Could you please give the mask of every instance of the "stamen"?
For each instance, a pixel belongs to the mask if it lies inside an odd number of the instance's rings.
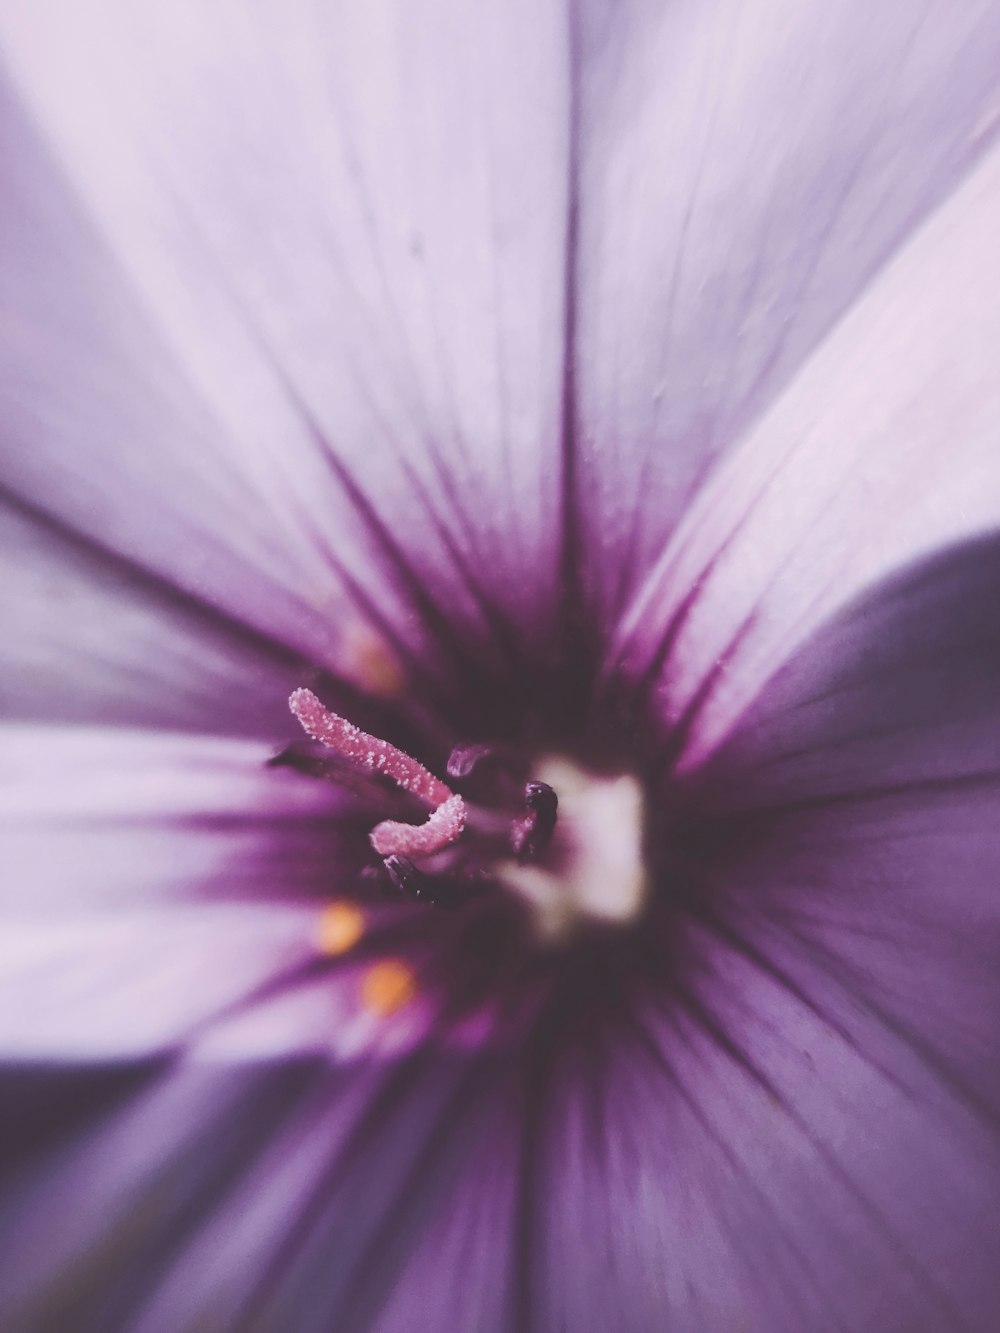
[[[399,786],[436,807],[453,797],[451,789],[416,761],[388,742],[367,733],[325,707],[310,690],[301,687],[290,696],[289,704],[292,712],[309,735],[347,759],[371,772],[386,775]]]
[[[526,810],[511,826],[510,837],[513,850],[522,863],[536,858],[548,845],[555,827],[558,803],[558,798],[554,789],[544,782],[532,781],[526,785],[524,795]]]
[[[423,825],[416,826],[394,821],[382,821],[371,833],[372,847],[383,856],[399,853],[414,856],[430,855],[454,843],[464,830],[466,813],[463,799],[416,761],[389,743],[364,731],[326,708],[310,690],[302,688],[294,691],[289,700],[290,708],[308,735],[359,767],[388,777],[398,785],[436,807]]]
[[[460,795],[452,795],[432,812],[423,825],[413,825],[391,820],[380,822],[371,833],[370,840],[374,849],[383,857],[395,854],[414,856],[427,856],[444,849],[456,841],[464,830],[466,818],[465,803]]]

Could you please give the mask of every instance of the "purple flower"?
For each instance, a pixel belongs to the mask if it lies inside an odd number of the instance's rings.
[[[999,6],[991,0],[817,4],[802,0],[468,4],[9,0],[0,16],[0,472],[4,574],[0,1047],[4,1055],[1,1327],[19,1333],[499,1330],[717,1333],[986,1333],[996,1327],[1000,1100],[1000,375]]]

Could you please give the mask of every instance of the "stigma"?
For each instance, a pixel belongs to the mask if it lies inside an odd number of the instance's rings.
[[[424,824],[417,826],[391,820],[380,822],[370,835],[372,846],[382,856],[398,855],[427,856],[444,849],[458,840],[465,828],[466,810],[464,800],[422,765],[388,742],[363,731],[339,715],[328,710],[310,690],[301,687],[290,696],[289,707],[308,735],[360,769],[388,777],[399,786],[434,807]]]

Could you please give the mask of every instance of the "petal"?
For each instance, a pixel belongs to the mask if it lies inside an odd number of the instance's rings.
[[[5,1060],[102,1060],[138,1056],[180,1045],[203,1023],[246,999],[288,970],[302,967],[314,957],[317,911],[306,908],[218,905],[181,908],[148,908],[114,912],[65,913],[59,918],[6,918],[0,951],[0,1052]]]
[[[313,1177],[304,1208],[285,1230],[277,1262],[271,1264],[254,1296],[255,1313],[262,1326],[295,1328],[303,1333],[322,1333],[329,1328],[430,1330],[443,1326],[435,1319],[443,1306],[452,1315],[495,1318],[504,1307],[505,1237],[484,1233],[482,1211],[498,1208],[503,1220],[506,1185],[485,1163],[506,1127],[497,1104],[504,1099],[495,1068],[474,1062],[438,1061],[431,1067],[403,1066],[375,1092],[359,1125],[346,1121],[335,1140],[328,1134],[328,1165]],[[455,1254],[459,1218],[467,1227],[461,1250],[471,1267],[456,1271],[448,1262]],[[487,1187],[500,1185],[500,1199],[483,1198],[482,1173]],[[432,1237],[445,1244],[430,1252]],[[486,1247],[472,1259],[476,1241]],[[454,1327],[484,1327],[479,1322]]]
[[[681,767],[696,765],[717,745],[770,676],[824,619],[881,576],[947,543],[995,527],[1000,519],[1000,382],[995,374],[993,350],[1000,341],[1000,261],[994,239],[1000,227],[1000,150],[993,151],[880,275],[701,494],[626,618],[610,661],[655,683],[663,715],[673,726]]]
[[[14,1223],[0,1287],[0,1311],[9,1327],[72,1327],[85,1331],[127,1326],[143,1333],[161,1329],[274,1327],[301,1330],[382,1327],[376,1316],[427,1229],[447,1224],[452,1205],[469,1222],[490,1200],[462,1187],[457,1168],[470,1164],[493,1184],[486,1150],[501,1121],[494,1098],[495,1078],[475,1061],[414,1061],[392,1068],[358,1065],[342,1070],[317,1061],[229,1066],[176,1065],[150,1074],[146,1085],[98,1123],[78,1122],[74,1140],[50,1141],[4,1193],[8,1218]],[[464,1308],[494,1311],[504,1298],[494,1270],[491,1294],[469,1289]],[[434,1304],[424,1309],[419,1296],[406,1328],[431,1329]],[[455,1275],[451,1269],[439,1292],[446,1298]],[[493,1240],[482,1232],[466,1240]],[[64,1207],[68,1197],[85,1206]]]
[[[0,711],[8,718],[95,724],[105,723],[280,737],[287,732],[287,699],[291,686],[306,675],[303,665],[274,645],[185,596],[15,505],[0,503],[0,561],[5,573],[0,589],[0,620],[5,628],[0,650]]]
[[[114,910],[175,903],[279,901],[318,895],[337,887],[337,870],[345,866],[346,847],[330,819],[337,813],[336,789],[266,763],[274,751],[260,743],[122,730],[9,725],[4,728],[0,784],[6,868],[0,899],[9,912],[36,911],[45,918],[76,910]]]
[[[177,1048],[205,1062],[243,1062],[316,1054],[341,1062],[365,1057],[391,1061],[432,1041],[460,1052],[509,1041],[513,1029],[494,1004],[476,1003],[455,1021],[446,1014],[456,942],[433,913],[378,899],[370,880],[371,855],[365,823],[335,786],[268,764],[269,750],[256,743],[144,732],[11,726],[4,729],[0,787],[0,837],[9,873],[0,888],[0,1052],[8,1058],[112,1059]]]
[[[489,1106],[473,1129],[469,1155],[461,1164],[461,1175],[439,1201],[421,1220],[404,1266],[379,1315],[379,1333],[414,1333],[417,1307],[424,1328],[504,1329],[516,1327],[516,1296],[510,1279],[520,1239],[520,1219],[517,1213],[522,1133],[509,1086],[495,1089]]]
[[[0,1052],[11,1058],[112,1059],[177,1048],[204,1061],[243,1062],[316,1053],[341,1063],[355,1059],[394,1060],[429,1043],[460,1052],[511,1045],[527,1020],[482,982],[485,964],[464,957],[462,921],[382,897],[373,874],[368,828],[355,800],[332,785],[268,763],[269,750],[257,743],[144,732],[9,725],[4,729],[0,784],[0,837],[8,873],[0,889]]]
[[[88,543],[182,589],[192,599],[328,665],[336,663],[340,635],[331,631],[329,616],[344,606],[339,584],[288,511],[293,499],[277,481],[261,478],[248,442],[239,445],[190,376],[179,350],[168,344],[105,242],[5,83],[0,79],[0,149],[6,185],[0,197],[0,303],[5,315],[0,343],[1,483],[8,497],[69,533],[79,532]]]
[[[674,1000],[647,997],[644,1042],[625,1031],[614,1032],[596,1065],[584,1048],[565,1049],[553,1073],[557,1091],[547,1111],[538,1162],[545,1179],[536,1192],[533,1306],[537,1327],[570,1327],[590,1333],[610,1327],[847,1333],[883,1328],[929,1333],[945,1328],[988,1333],[997,1307],[994,1206],[1000,1166],[996,1128],[983,1123],[882,1019],[866,1011],[870,993],[855,979],[832,984],[822,964],[798,963],[791,974],[809,999],[803,1003],[731,949],[705,946],[701,957],[712,970],[713,997],[705,1022],[668,1013]],[[796,958],[798,941],[757,931],[753,941],[777,968]]]
[[[1000,898],[998,894],[1000,766],[1000,541],[995,537],[942,557],[880,588],[813,639],[767,688],[726,745],[678,791],[676,904],[668,939],[647,928],[648,950],[621,982],[627,995],[594,996],[593,976],[584,977],[545,1072],[548,1095],[541,1105],[532,1224],[536,1326],[595,1330],[611,1327],[856,1332],[877,1328],[933,1333],[940,1329],[991,1330],[1000,1299],[995,1202],[1000,1183]],[[560,1259],[586,1252],[582,1266]]]
[[[753,811],[764,820],[790,812],[814,810],[840,820],[840,807],[869,808],[873,822],[896,801],[943,801],[958,811],[966,798],[976,809],[994,779],[1000,754],[1000,709],[996,685],[1000,656],[1000,622],[995,614],[1000,594],[1000,537],[994,534],[941,553],[888,580],[849,607],[810,639],[770,682],[729,739],[701,773],[686,780],[714,809],[746,819]],[[987,840],[996,832],[987,824],[980,832]],[[988,891],[982,906],[989,911],[993,895]],[[978,852],[978,840],[970,841],[969,854]]]
[[[1000,1179],[1000,1063],[994,1017],[1000,1000],[1000,901],[997,896],[1000,717],[996,690],[1000,645],[995,609],[1000,591],[1000,544],[992,537],[934,561],[867,598],[809,644],[769,687],[698,785],[700,809],[711,812],[717,856],[708,877],[726,933],[711,928],[706,1002],[747,1066],[729,1076],[745,1086],[757,1081],[760,1111],[776,1096],[783,1125],[775,1214],[794,1217],[793,1192],[828,1226],[853,1194],[857,1223],[845,1237],[839,1261],[846,1275],[851,1245],[860,1246],[851,1281],[855,1325],[885,1300],[905,1328],[990,1327],[998,1299],[993,1204]],[[735,1090],[726,1119],[738,1153],[768,1179],[757,1118]]]
[[[132,1326],[132,1316],[155,1285],[189,1228],[250,1169],[291,1116],[308,1088],[308,1069],[277,1066],[217,1069],[145,1066],[140,1084],[119,1094],[118,1105],[96,1121],[67,1111],[61,1135],[53,1135],[9,1177],[5,1200],[10,1245],[0,1281],[0,1307],[5,1325],[12,1328],[74,1328],[83,1333]],[[101,1069],[84,1076],[73,1069],[48,1079],[51,1093],[67,1095],[109,1082]]]
[[[0,1047],[8,1058],[108,1058],[171,1047],[282,975],[317,959],[322,903],[355,865],[329,823],[335,808],[327,786],[266,765],[267,749],[253,743],[116,731],[5,727],[0,783],[5,874],[1,895],[4,924],[0,956]]]
[[[736,2],[657,5],[638,0],[611,13],[601,4],[583,5],[579,41],[580,161],[575,378],[578,405],[576,470],[588,581],[607,614],[614,616],[648,571],[713,461],[738,441],[795,376],[914,228],[949,196],[993,137],[1000,115],[995,76],[1000,56],[1000,13],[990,0],[936,0],[922,6],[770,0],[750,8]]]
[[[324,614],[344,593],[411,649],[431,632],[435,615],[483,622],[494,604],[539,625],[552,604],[560,495],[557,449],[561,387],[567,118],[565,20],[559,4],[521,1],[487,17],[445,2],[418,16],[410,6],[202,5],[192,0],[166,9],[99,0],[84,4],[9,5],[0,26],[18,97],[48,146],[48,156],[22,127],[11,154],[16,183],[6,256],[15,314],[27,330],[13,363],[15,437],[31,443],[6,463],[10,483],[89,532],[100,522],[109,543],[187,584],[196,582],[225,605],[327,663],[333,650]],[[283,612],[273,602],[282,587],[291,601]]]

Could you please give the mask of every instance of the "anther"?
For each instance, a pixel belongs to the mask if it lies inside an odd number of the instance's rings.
[[[454,909],[468,894],[468,887],[457,884],[452,877],[438,875],[428,875],[418,869],[409,858],[401,855],[390,855],[384,862],[386,871],[395,888],[410,898],[439,908]]]
[[[421,826],[390,820],[381,822],[372,831],[370,838],[373,848],[382,856],[401,854],[412,856],[430,855],[451,845],[459,838],[464,829],[466,816],[465,803],[460,795],[452,795],[434,810]]]
[[[494,747],[486,743],[465,743],[454,747],[447,762],[446,771],[451,778],[462,779],[469,777],[483,761],[492,757],[495,752]]]
[[[386,777],[435,808],[423,825],[416,826],[394,821],[382,821],[371,833],[372,846],[383,856],[395,853],[429,855],[457,841],[465,826],[465,805],[462,798],[415,760],[389,743],[362,730],[326,708],[310,690],[302,688],[294,691],[289,700],[290,708],[308,735],[360,768]]]
[[[524,862],[535,859],[544,851],[552,837],[556,822],[558,798],[554,789],[546,783],[533,781],[526,784],[524,794],[526,811],[513,822],[510,832],[511,845],[519,861]]]

